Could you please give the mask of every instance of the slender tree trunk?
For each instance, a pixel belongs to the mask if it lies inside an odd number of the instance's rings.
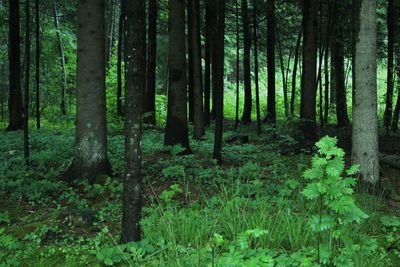
[[[56,29],[57,43],[60,54],[60,64],[62,71],[63,79],[63,83],[61,87],[60,94],[61,98],[60,103],[60,110],[62,115],[66,115],[65,95],[67,80],[66,68],[65,63],[65,58],[60,31],[58,16],[57,9],[56,0],[53,0],[53,10],[54,24]]]
[[[251,123],[252,105],[252,95],[251,84],[250,55],[251,41],[249,25],[248,4],[248,0],[242,0],[242,19],[243,29],[244,51],[244,59],[243,63],[244,71],[244,107],[242,117],[241,119],[244,124],[248,124]]]
[[[277,30],[277,35],[276,33],[277,39],[278,53],[281,70],[282,79],[283,91],[284,101],[285,117],[287,118],[289,115],[288,96],[288,92],[286,75],[285,66],[283,57],[283,53],[281,43],[280,37],[279,30]],[[290,53],[288,61],[290,62],[291,53]]]
[[[379,179],[378,136],[377,103],[377,60],[376,56],[377,46],[377,18],[376,9],[377,5],[375,0],[354,0],[354,19],[353,23],[354,27],[354,57],[353,59],[354,81],[352,143],[352,163],[360,165],[360,171],[363,181],[375,185]]]
[[[36,109],[36,123],[37,129],[40,129],[40,76],[40,55],[41,51],[40,42],[40,5],[39,0],[35,0],[35,18],[36,25],[35,23],[36,47],[36,68],[35,79],[36,83],[35,87],[36,91],[35,95],[36,97],[35,101]]]
[[[186,63],[185,32],[185,2],[181,0],[170,0],[169,3],[169,58],[169,80],[168,101],[167,120],[164,144],[168,146],[180,145],[185,148],[188,153],[190,152],[187,121],[187,96]]]
[[[215,131],[214,148],[213,157],[220,165],[222,162],[222,154],[221,152],[222,148],[223,126],[223,120],[224,116],[223,111],[224,105],[223,101],[224,93],[224,81],[223,77],[224,73],[224,44],[225,22],[225,10],[226,6],[225,0],[216,0],[218,4],[217,15],[217,29],[215,41],[213,48],[215,52],[213,55],[214,59],[212,63],[216,65],[216,75],[214,84],[217,86],[214,88],[216,92],[216,104],[215,108],[216,112]]]
[[[202,71],[201,53],[200,26],[200,4],[199,0],[191,0],[189,9],[191,10],[192,18],[193,20],[192,25],[193,27],[191,31],[192,50],[188,53],[192,53],[193,61],[193,107],[194,135],[194,139],[201,140],[204,134],[203,106],[203,94]]]
[[[106,3],[106,46],[105,50],[106,62],[107,69],[110,65],[111,60],[114,41],[114,23],[115,17],[114,19],[115,14],[114,9],[115,9],[114,2],[116,0],[107,0]]]
[[[9,89],[10,87],[9,96],[8,106],[9,112],[9,124],[6,131],[13,131],[23,129],[23,108],[22,99],[21,84],[21,80],[20,51],[20,28],[19,1],[9,0]]]
[[[324,82],[325,80],[324,89],[324,120],[325,124],[328,124],[329,122],[329,54],[330,48],[329,46],[330,42],[328,39],[328,41],[325,54],[324,57]]]
[[[236,0],[235,3],[236,26],[236,93],[235,114],[235,131],[238,127],[239,121],[239,110],[240,90],[240,27],[239,23],[240,19],[239,14],[239,0]]]
[[[261,133],[261,117],[260,106],[259,85],[259,71],[258,50],[258,33],[257,12],[257,4],[256,0],[253,0],[253,31],[254,53],[254,69],[255,81],[256,93],[255,91],[256,97],[256,104],[257,126],[257,134],[260,135]]]
[[[193,24],[194,22],[192,10],[190,7],[191,3],[194,0],[186,0],[187,8],[187,29],[188,37],[187,35],[188,49],[188,60],[187,69],[188,77],[187,75],[188,89],[188,107],[189,105],[188,114],[189,120],[190,122],[194,122],[194,86],[193,59],[194,56],[193,51],[193,45],[192,47],[193,41],[192,42],[193,34]]]
[[[384,125],[386,128],[386,132],[387,136],[392,122],[393,109],[393,105],[394,77],[394,42],[395,18],[395,0],[388,0],[387,15],[388,42],[388,47],[387,70],[387,86],[386,103],[386,107],[384,115]]]
[[[117,63],[117,115],[120,117],[124,116],[123,115],[122,102],[122,70],[123,54],[123,50],[124,44],[123,46],[124,36],[124,17],[125,1],[121,0],[120,9],[119,25],[118,34]]]
[[[395,133],[398,131],[398,127],[400,114],[400,55],[398,55],[396,59],[398,68],[396,68],[397,76],[397,87],[398,95],[397,99],[396,104],[393,115],[392,128],[392,132]]]
[[[28,166],[29,164],[29,153],[30,155],[29,146],[29,125],[28,127],[29,121],[29,103],[30,71],[30,15],[30,0],[25,0],[25,80],[24,103],[24,111],[23,115],[24,123],[24,158]]]
[[[210,108],[211,85],[211,44],[212,38],[211,9],[211,5],[210,0],[205,0],[206,9],[205,12],[205,72],[204,95],[204,125],[209,127],[211,118],[210,119],[211,106]]]
[[[304,33],[303,56],[303,67],[302,82],[301,99],[300,116],[303,121],[303,132],[306,139],[314,140],[316,133],[316,95],[317,81],[316,77],[317,69],[316,71],[317,55],[317,11],[318,5],[317,0],[305,0],[303,4],[303,25]]]
[[[78,9],[77,54],[77,95],[75,157],[73,163],[64,175],[64,179],[70,181],[76,178],[87,178],[92,184],[99,175],[107,174],[111,174],[111,166],[108,160],[107,153],[106,105],[105,86],[105,41],[104,0],[87,0],[85,1],[78,1]]]
[[[146,100],[144,101],[145,105],[145,113],[147,113],[145,118],[145,122],[156,126],[156,77],[157,55],[157,30],[158,8],[158,0],[149,0],[148,25],[148,33],[147,62],[147,73]]]
[[[295,110],[296,94],[297,71],[297,69],[299,62],[299,56],[301,43],[302,37],[302,30],[300,30],[298,36],[296,44],[294,59],[294,62],[292,76],[292,82],[291,99],[290,108],[291,116],[294,117]]]
[[[275,6],[275,0],[268,0],[267,3],[267,56],[268,78],[267,115],[265,119],[267,122],[274,123],[276,122],[276,95],[275,60],[276,35],[276,29]]]
[[[143,93],[146,86],[146,29],[145,0],[135,0],[126,5],[125,22],[126,27],[125,34],[125,49],[126,75],[125,85],[126,91],[125,136],[125,168],[123,197],[123,212],[121,236],[120,243],[126,243],[141,240],[141,234],[140,226],[142,203],[142,167],[141,156],[142,152],[141,141],[142,133]]]

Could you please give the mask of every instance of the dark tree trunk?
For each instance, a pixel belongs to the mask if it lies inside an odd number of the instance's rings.
[[[60,94],[61,99],[60,102],[60,110],[62,115],[66,115],[65,93],[66,89],[67,79],[65,58],[60,31],[58,16],[57,9],[56,0],[53,0],[53,10],[54,24],[56,29],[57,43],[60,54],[60,64],[62,71],[63,79],[63,83],[61,87]]]
[[[36,63],[36,67],[35,80],[36,84],[35,86],[36,92],[35,91],[36,100],[35,98],[36,114],[36,125],[37,129],[40,129],[40,76],[40,48],[41,50],[40,43],[40,5],[39,0],[35,0],[35,23],[36,50],[36,59],[35,57]]]
[[[214,53],[213,54],[214,59],[213,62],[216,66],[216,70],[214,80],[215,80],[214,84],[216,85],[214,88],[216,92],[216,104],[215,108],[216,112],[215,131],[215,135],[213,157],[220,165],[222,161],[222,154],[221,152],[222,148],[223,126],[223,120],[224,116],[223,111],[224,81],[223,77],[224,73],[224,44],[225,22],[225,0],[217,0],[218,5],[217,14],[217,28],[215,42],[213,46]]]
[[[107,69],[110,65],[113,50],[114,42],[114,28],[115,22],[114,24],[115,18],[115,5],[114,0],[107,0],[106,3],[106,14],[105,19],[106,17],[106,27],[105,25],[106,31],[106,46],[105,48],[106,64]]]
[[[121,117],[122,115],[123,117],[122,102],[122,70],[123,54],[123,50],[124,44],[123,46],[124,34],[124,17],[125,1],[121,0],[120,9],[119,25],[118,34],[117,63],[117,115]]]
[[[393,110],[393,102],[394,80],[394,41],[395,19],[395,0],[388,0],[387,15],[388,42],[388,47],[387,70],[387,86],[386,103],[386,107],[384,115],[384,125],[386,128],[386,134],[389,134],[389,130],[392,122]]]
[[[147,113],[145,117],[144,122],[154,125],[156,125],[156,103],[155,105],[156,97],[156,82],[157,48],[157,30],[158,8],[158,0],[149,0],[148,25],[148,32],[147,36],[148,40],[147,55],[147,82],[145,98],[145,109],[144,113]]]
[[[194,139],[201,140],[204,134],[203,106],[203,91],[202,74],[201,51],[200,21],[200,4],[199,0],[190,0],[189,7],[191,11],[192,17],[191,46],[192,50],[188,52],[192,54],[192,59],[193,67],[192,65],[193,77],[193,111],[194,133]]]
[[[137,241],[141,240],[141,231],[140,226],[142,203],[142,185],[141,158],[142,150],[141,143],[142,131],[143,95],[146,85],[146,29],[145,0],[135,0],[126,5],[125,22],[126,27],[125,34],[125,49],[126,75],[125,85],[126,91],[125,134],[125,168],[123,197],[123,212],[121,236],[120,243],[125,243]]]
[[[218,2],[216,1],[210,1],[210,11],[211,39],[211,72],[212,80],[211,78],[212,90],[211,98],[212,104],[210,116],[211,121],[216,119],[216,95],[217,91],[215,89],[216,85],[215,82],[216,80],[212,77],[216,76],[217,68],[215,62],[215,51],[212,51],[215,47],[214,43],[216,42],[217,34],[217,30],[219,30],[215,26],[217,23],[217,18]]]
[[[244,124],[247,124],[251,123],[252,105],[252,98],[251,81],[250,58],[251,41],[249,25],[248,2],[247,0],[242,0],[242,15],[243,31],[244,53],[243,68],[244,66],[244,105],[243,114],[241,119]]]
[[[64,179],[70,181],[76,178],[87,178],[92,184],[99,175],[107,174],[111,174],[111,166],[108,160],[107,153],[106,105],[105,86],[105,59],[104,4],[104,0],[88,0],[86,1],[78,1],[78,17],[77,46],[77,95],[75,156],[74,160],[69,169],[64,175]]]
[[[205,12],[205,72],[204,95],[204,125],[209,127],[211,118],[210,115],[211,109],[210,105],[211,87],[211,55],[212,31],[211,4],[211,0],[205,0],[206,9]]]
[[[318,7],[317,0],[305,0],[303,4],[303,29],[304,33],[303,50],[303,67],[302,82],[301,99],[300,116],[303,121],[303,133],[306,139],[314,140],[316,133],[316,94],[317,82],[316,77],[317,47],[317,9]]]
[[[275,58],[276,36],[276,30],[275,7],[275,0],[268,0],[267,3],[267,56],[268,78],[268,86],[267,107],[267,111],[266,122],[276,123],[276,88],[275,71],[276,73],[275,66]]]
[[[187,78],[188,86],[188,107],[189,105],[188,113],[188,117],[190,122],[194,122],[194,83],[193,62],[193,58],[194,56],[192,43],[193,45],[192,37],[193,39],[193,24],[194,22],[192,10],[190,7],[191,3],[194,0],[188,0],[186,1],[187,5],[187,29],[188,37],[187,35],[188,49],[188,63],[187,67],[188,79]]]
[[[324,83],[325,81],[324,88],[324,123],[327,124],[328,124],[329,120],[329,53],[330,49],[329,44],[330,42],[328,41],[325,54],[324,57]]]
[[[256,104],[257,126],[257,134],[261,134],[261,119],[260,106],[259,85],[259,71],[258,50],[258,36],[257,9],[257,4],[256,0],[253,0],[253,30],[254,52],[254,67],[255,81],[256,93],[255,91],[256,97]]]
[[[398,55],[396,59],[397,65],[397,81],[398,79],[397,86],[398,95],[397,99],[396,104],[393,115],[392,128],[392,130],[395,134],[398,130],[398,128],[400,113],[400,55]]]
[[[296,94],[297,71],[297,70],[299,62],[299,56],[301,43],[302,37],[302,30],[300,30],[297,40],[296,45],[294,58],[294,62],[292,76],[292,82],[291,99],[290,108],[291,116],[294,117],[295,110]]]
[[[29,119],[29,98],[30,76],[30,20],[30,1],[26,0],[25,3],[25,41],[24,39],[25,45],[25,80],[24,103],[24,111],[23,115],[24,123],[24,158],[28,166],[29,164],[29,129],[28,125]]]
[[[289,115],[288,93],[287,81],[287,77],[286,73],[284,60],[283,55],[282,46],[280,38],[279,30],[277,29],[276,33],[277,40],[278,54],[282,78],[282,82],[284,101],[284,105],[285,117],[287,118]],[[288,59],[288,67],[290,64],[291,57],[292,55],[292,51],[290,51]]]
[[[236,26],[236,93],[235,114],[235,129],[239,128],[238,127],[239,121],[239,110],[240,90],[240,27],[239,23],[240,19],[239,12],[239,0],[236,0],[235,3]]]
[[[180,145],[186,149],[186,152],[190,152],[187,121],[187,98],[186,65],[185,31],[185,2],[181,0],[170,0],[169,3],[169,57],[169,80],[168,101],[167,120],[164,144],[168,146]]]
[[[20,76],[21,72],[20,59],[20,28],[19,1],[9,0],[9,89],[10,87],[9,96],[8,106],[9,112],[9,124],[6,131],[13,131],[23,129],[23,108],[22,103],[21,80]]]

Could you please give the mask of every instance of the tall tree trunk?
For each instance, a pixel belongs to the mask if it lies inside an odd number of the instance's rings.
[[[60,94],[61,98],[60,103],[60,110],[62,115],[66,115],[65,95],[67,80],[66,68],[65,63],[65,58],[60,31],[58,16],[57,9],[56,0],[53,0],[53,10],[54,24],[56,29],[57,43],[60,54],[60,64],[62,71],[63,79],[63,83],[61,87]]]
[[[239,110],[240,90],[240,27],[239,23],[240,19],[239,12],[239,0],[236,0],[235,3],[236,26],[236,93],[235,114],[235,129],[239,128],[238,127],[239,121]]]
[[[354,77],[353,116],[352,139],[352,163],[360,165],[360,173],[364,181],[371,184],[376,184],[379,179],[378,138],[377,99],[377,60],[376,56],[377,50],[377,18],[376,9],[377,5],[375,0],[353,0],[354,16],[354,45],[353,63]]]
[[[22,101],[21,82],[21,78],[20,53],[20,28],[19,1],[9,0],[9,89],[10,87],[9,96],[8,106],[9,112],[9,124],[6,131],[13,131],[18,130],[23,128],[23,108]]]
[[[36,83],[35,87],[36,91],[35,95],[36,97],[35,101],[36,109],[36,123],[37,129],[40,129],[40,76],[40,55],[41,51],[40,40],[40,5],[39,0],[35,0],[35,22],[36,22],[35,26],[36,44],[36,59],[35,57],[36,63],[36,68],[35,79]]]
[[[114,1],[116,0],[107,0],[106,3],[106,10],[105,14],[106,22],[105,28],[106,28],[105,32],[106,36],[106,44],[105,51],[106,63],[106,67],[108,68],[110,64],[112,56],[112,52],[114,43],[114,28],[115,22],[114,24],[115,18],[115,6]]]
[[[325,54],[324,57],[324,101],[324,123],[327,124],[329,123],[329,53],[330,49],[329,45],[330,43],[329,38],[328,36],[328,41]]]
[[[256,93],[256,104],[257,126],[257,134],[261,134],[261,117],[260,106],[259,85],[259,71],[258,50],[258,32],[257,11],[257,4],[256,0],[253,0],[253,31],[254,53],[254,66],[255,84],[256,90],[255,95]]]
[[[211,87],[211,59],[212,27],[211,0],[205,0],[205,6],[206,4],[205,11],[205,72],[204,95],[204,125],[209,127],[211,118],[210,115],[211,109],[210,105]]]
[[[118,52],[117,59],[117,115],[121,117],[122,115],[123,117],[122,102],[122,70],[123,54],[123,50],[124,44],[123,46],[124,36],[124,17],[125,1],[121,0],[120,7],[119,27],[118,32],[118,41],[117,54]]]
[[[30,15],[30,1],[26,0],[25,3],[25,61],[25,80],[24,103],[24,111],[23,115],[24,123],[24,135],[23,133],[24,139],[24,158],[28,166],[29,164],[29,125],[29,103],[30,71]]]
[[[69,169],[64,175],[64,179],[71,181],[76,178],[87,178],[91,184],[95,182],[95,178],[104,174],[111,174],[111,166],[108,160],[107,153],[106,105],[105,86],[105,60],[104,5],[104,0],[89,0],[85,1],[78,1],[77,16],[78,20],[77,43],[77,75],[76,132],[75,157],[73,162]]]
[[[180,145],[186,149],[186,152],[190,152],[187,121],[187,96],[186,63],[185,32],[185,2],[181,0],[169,0],[169,7],[169,80],[168,101],[167,120],[164,144],[168,146]]]
[[[296,92],[297,73],[297,69],[299,62],[299,56],[301,43],[303,30],[300,30],[298,36],[296,44],[294,59],[294,62],[292,76],[292,82],[291,99],[290,108],[291,116],[294,117],[295,110]]]
[[[393,115],[392,128],[392,130],[395,134],[398,130],[398,128],[400,113],[400,55],[397,55],[396,59],[397,65],[398,67],[396,68],[397,76],[397,88],[398,94],[396,104]],[[400,51],[399,52],[400,54]]]
[[[284,105],[285,117],[288,118],[289,114],[288,95],[287,81],[285,67],[285,63],[284,63],[282,47],[280,37],[279,31],[277,28],[277,35],[276,33],[277,39],[278,53],[281,71],[282,78],[282,82],[284,101]],[[291,50],[289,55],[288,62],[288,66],[290,63],[291,55],[292,51]]]
[[[190,0],[190,7],[193,21],[191,33],[192,34],[191,41],[192,50],[188,53],[192,53],[193,61],[193,107],[194,135],[194,139],[201,140],[204,134],[203,107],[203,92],[202,73],[201,50],[200,22],[200,4],[199,0]]]
[[[216,112],[215,131],[214,146],[213,157],[220,165],[222,161],[222,154],[221,152],[222,148],[223,126],[223,120],[224,116],[223,112],[224,108],[224,103],[223,99],[224,95],[224,81],[223,77],[224,73],[224,48],[225,18],[225,11],[226,5],[225,0],[216,0],[218,4],[217,15],[217,28],[215,42],[213,46],[213,62],[216,66],[216,75],[212,78],[215,80],[214,84],[217,85],[213,88],[216,92],[216,104],[215,108]]]
[[[395,0],[388,0],[387,15],[388,42],[388,47],[387,70],[387,86],[386,103],[386,107],[384,115],[384,125],[386,128],[386,134],[389,134],[389,130],[392,122],[393,108],[394,75],[394,40],[395,18]]]
[[[303,4],[303,28],[304,32],[303,57],[303,67],[302,82],[301,99],[300,116],[303,121],[303,132],[306,139],[314,140],[316,133],[316,94],[317,82],[316,78],[317,48],[317,13],[318,5],[317,0],[305,0]]]
[[[141,156],[142,152],[141,141],[142,133],[143,93],[146,87],[146,29],[145,0],[135,0],[126,5],[125,26],[126,24],[125,36],[126,44],[125,49],[126,75],[125,85],[126,91],[125,136],[125,168],[123,197],[123,212],[121,236],[121,243],[126,243],[141,240],[141,234],[140,226],[142,203],[142,187]]]
[[[194,57],[192,44],[193,44],[192,40],[193,36],[193,24],[194,22],[192,10],[190,7],[192,0],[188,0],[186,1],[187,7],[187,32],[188,34],[187,38],[188,46],[187,44],[188,49],[187,54],[188,52],[188,60],[187,69],[188,77],[187,75],[188,89],[188,107],[189,105],[188,113],[188,117],[190,122],[194,122],[194,84],[193,61],[193,57]]]
[[[145,100],[145,113],[147,113],[145,118],[145,122],[156,126],[156,76],[157,54],[157,30],[158,8],[158,0],[149,0],[148,15],[148,32],[147,36],[148,40],[147,53],[147,82]]]
[[[276,29],[275,6],[275,0],[268,0],[267,3],[267,62],[268,74],[267,109],[267,115],[265,119],[267,122],[276,123],[276,94],[275,61],[276,34]]]
[[[251,123],[252,105],[252,98],[251,81],[250,58],[251,39],[250,34],[249,23],[248,4],[248,0],[242,0],[242,17],[243,31],[244,53],[244,59],[243,63],[244,71],[244,107],[242,117],[241,119],[244,124],[248,124]]]

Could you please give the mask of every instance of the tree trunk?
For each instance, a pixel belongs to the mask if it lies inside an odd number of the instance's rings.
[[[353,113],[352,142],[352,163],[360,165],[360,173],[364,182],[375,185],[379,179],[378,139],[377,102],[377,60],[376,56],[377,50],[377,25],[376,0],[354,0],[354,19],[353,23],[354,29],[353,60],[354,80]]]
[[[29,164],[29,126],[28,128],[29,122],[29,104],[30,70],[30,12],[30,1],[26,0],[25,3],[25,41],[24,39],[25,45],[25,80],[24,103],[24,111],[23,115],[24,125],[24,132],[23,136],[24,142],[24,158],[28,166]]]
[[[8,106],[9,112],[9,124],[6,131],[13,131],[23,129],[23,110],[22,101],[21,82],[21,78],[20,53],[20,34],[19,1],[9,0],[9,89],[10,87],[9,96]]]
[[[35,79],[36,83],[35,87],[36,91],[35,93],[36,99],[35,98],[36,112],[36,123],[37,129],[40,129],[41,125],[40,124],[40,55],[41,51],[40,40],[40,5],[39,0],[35,0],[35,19],[36,25],[35,23],[36,47],[36,59],[35,57],[36,63],[36,68]]]
[[[260,135],[261,133],[261,119],[260,106],[259,85],[259,72],[258,51],[258,33],[257,12],[257,4],[256,0],[253,0],[253,30],[254,52],[254,66],[255,84],[256,90],[255,95],[256,93],[256,104],[257,126],[257,134]],[[268,0],[271,1],[273,0]]]
[[[388,0],[387,15],[388,42],[388,47],[387,70],[387,86],[386,103],[386,107],[384,115],[384,125],[386,128],[386,134],[389,134],[389,130],[392,122],[393,108],[393,102],[394,80],[394,41],[395,19],[395,0]]]
[[[107,174],[111,174],[111,167],[107,155],[106,105],[105,88],[105,60],[104,5],[104,0],[88,0],[86,1],[78,1],[78,8],[77,55],[77,80],[76,140],[75,157],[73,162],[69,169],[64,176],[64,179],[70,181],[76,178],[87,178],[92,184],[99,175]]]
[[[284,101],[285,117],[287,118],[289,115],[288,96],[288,94],[287,81],[284,61],[282,48],[279,31],[278,29],[276,35],[277,39],[278,53],[281,71],[282,78],[282,82]],[[288,61],[288,65],[290,64],[291,54],[291,50],[289,56]]]
[[[60,65],[62,70],[63,78],[63,83],[61,87],[60,94],[61,98],[60,103],[60,110],[62,115],[66,115],[65,95],[67,80],[66,68],[65,63],[65,58],[60,31],[58,16],[57,9],[56,0],[53,0],[53,10],[54,24],[56,29],[57,43],[60,54]]]
[[[251,88],[250,57],[251,40],[249,26],[248,4],[248,0],[242,0],[242,17],[243,31],[244,53],[244,59],[243,63],[244,71],[244,107],[242,117],[241,119],[244,124],[248,124],[251,123],[252,105],[252,92]]]
[[[268,0],[267,3],[267,51],[268,85],[267,94],[268,92],[267,99],[267,115],[265,119],[267,122],[274,123],[276,122],[276,94],[275,61],[276,32],[275,4],[275,0]]]
[[[211,19],[212,21],[211,14],[211,0],[205,0],[206,9],[205,20],[205,72],[204,95],[204,125],[209,127],[210,123],[210,115],[211,109],[210,105],[211,87],[211,58],[212,28]]]
[[[121,117],[123,116],[122,103],[122,68],[123,54],[123,50],[124,44],[123,46],[124,36],[124,11],[125,7],[124,0],[121,0],[120,9],[119,25],[118,34],[117,63],[117,114],[120,118]]]
[[[303,121],[303,132],[306,139],[314,140],[316,133],[316,94],[317,82],[316,77],[317,69],[316,71],[317,53],[317,11],[318,5],[317,0],[305,0],[303,6],[303,29],[304,33],[303,48],[303,67],[302,82],[301,99],[300,116]]]
[[[169,58],[169,80],[168,101],[167,120],[164,144],[168,146],[180,145],[187,150],[185,152],[190,152],[187,121],[187,98],[186,65],[185,31],[185,2],[181,0],[170,0],[169,3]]]
[[[194,83],[193,62],[193,58],[194,56],[192,43],[193,45],[192,37],[193,39],[193,24],[194,22],[192,10],[190,7],[193,0],[188,0],[186,1],[187,7],[187,29],[188,37],[187,35],[188,49],[188,60],[187,69],[188,77],[187,75],[188,89],[188,107],[189,105],[188,113],[188,117],[190,122],[194,122]]]
[[[224,73],[224,44],[225,22],[225,11],[226,5],[225,0],[216,0],[218,4],[217,15],[217,28],[215,42],[212,49],[216,52],[213,55],[213,63],[216,67],[215,77],[212,78],[215,79],[214,85],[217,85],[213,88],[216,92],[216,104],[215,109],[216,113],[215,130],[214,149],[213,153],[213,157],[220,165],[222,161],[222,154],[221,152],[222,148],[223,126],[223,118],[224,116],[223,111],[224,107],[223,103],[224,89],[224,81],[223,77]]]
[[[125,82],[126,94],[125,131],[125,168],[123,197],[123,212],[121,236],[121,243],[125,243],[137,241],[141,240],[141,233],[140,226],[142,202],[142,174],[141,169],[142,165],[141,158],[142,151],[141,142],[142,133],[143,93],[146,86],[146,29],[145,0],[135,0],[126,5],[125,22],[126,27],[125,34],[125,46],[126,78]]]
[[[145,109],[144,113],[147,113],[144,121],[149,124],[156,125],[156,103],[155,105],[156,97],[156,77],[157,55],[157,30],[158,8],[158,0],[149,0],[148,25],[148,30],[147,65],[147,82],[145,100]]]
[[[116,0],[107,0],[106,3],[106,14],[105,18],[106,20],[106,24],[105,29],[106,27],[106,46],[105,51],[106,63],[106,67],[109,67],[111,61],[114,42],[114,26],[115,14],[114,10],[115,8],[114,1]]]
[[[297,69],[299,62],[299,56],[301,43],[303,30],[300,30],[298,36],[296,44],[294,59],[294,62],[292,76],[292,82],[291,99],[290,108],[291,116],[294,117],[295,110],[296,92],[297,73]]]
[[[324,57],[324,83],[325,81],[324,88],[324,121],[327,125],[329,122],[329,54],[330,48],[329,46],[330,42],[328,38],[328,41],[325,54]]]
[[[236,0],[235,3],[236,26],[236,93],[235,114],[235,131],[238,127],[239,121],[239,110],[240,90],[240,27],[239,23],[240,19],[239,14],[239,0]]]
[[[400,55],[398,55],[396,59],[397,65],[397,81],[398,79],[397,86],[398,95],[397,99],[396,104],[393,115],[392,128],[392,130],[395,134],[398,130],[398,128],[400,113]]]

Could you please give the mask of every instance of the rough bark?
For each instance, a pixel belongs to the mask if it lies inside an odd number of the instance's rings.
[[[268,71],[267,76],[268,74],[267,105],[267,115],[265,119],[267,122],[274,123],[276,122],[276,94],[275,61],[276,34],[276,29],[275,6],[275,0],[268,0],[267,3],[267,65]]]
[[[180,145],[186,149],[186,151],[190,151],[187,121],[187,96],[186,63],[185,30],[185,0],[169,0],[169,46],[168,50],[169,56],[169,80],[168,101],[167,120],[164,144],[168,146]]]
[[[88,0],[84,1],[78,1],[77,62],[77,87],[75,158],[69,169],[64,175],[64,179],[70,181],[76,178],[87,178],[90,183],[94,183],[97,176],[105,174],[111,174],[111,167],[107,155],[106,105],[105,88],[105,59],[104,54],[105,50],[104,15],[104,0]]]
[[[146,85],[146,29],[145,0],[135,0],[126,5],[125,22],[126,27],[125,34],[125,45],[126,78],[125,82],[126,94],[125,133],[125,168],[123,197],[123,212],[121,236],[121,243],[126,243],[141,240],[141,234],[140,225],[142,202],[142,174],[141,169],[142,161],[142,150],[141,143],[142,131],[143,95]]]
[[[251,123],[252,105],[252,95],[251,84],[250,55],[251,41],[249,25],[248,2],[247,0],[242,0],[242,17],[243,31],[244,53],[243,63],[244,73],[244,107],[242,117],[241,119],[244,124],[248,124]]]
[[[9,116],[9,123],[6,131],[12,131],[19,130],[23,128],[23,111],[22,100],[21,83],[20,48],[20,34],[19,1],[9,0],[9,98],[8,102]]]
[[[353,112],[352,145],[352,163],[360,166],[360,174],[364,182],[375,185],[379,179],[378,137],[377,102],[377,63],[376,59],[377,43],[377,26],[376,1],[372,0],[354,0],[354,22],[353,67],[354,71]]]

